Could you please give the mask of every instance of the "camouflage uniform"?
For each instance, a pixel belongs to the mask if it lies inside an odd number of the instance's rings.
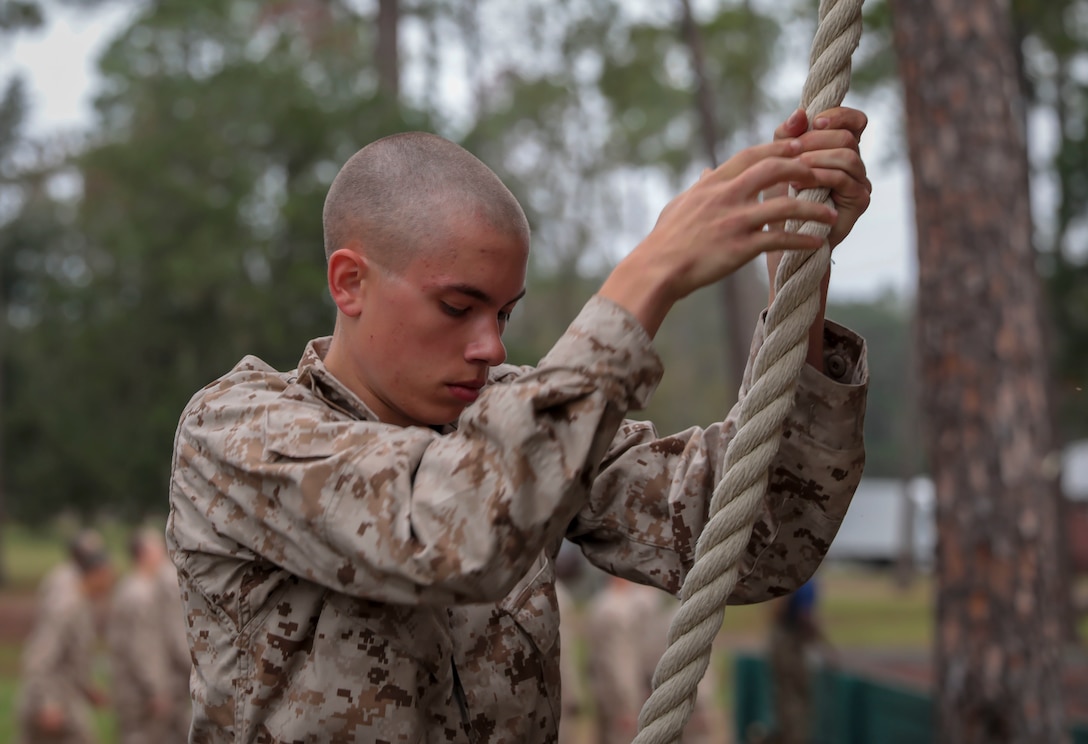
[[[114,700],[122,744],[164,744],[187,741],[189,710],[187,672],[180,682],[176,661],[180,633],[182,643],[186,643],[181,620],[182,613],[176,582],[172,594],[166,593],[162,574],[150,575],[131,573],[119,583],[111,603],[107,637],[112,667]],[[153,701],[160,701],[169,707],[158,710],[153,708]]]
[[[776,727],[775,734],[770,740],[777,744],[804,744],[809,740],[812,727],[812,680],[809,665],[810,657],[823,637],[815,616],[815,577],[790,595],[776,600],[774,621],[771,628],[770,646],[768,655],[774,691],[773,698]]]
[[[772,626],[769,659],[774,688],[773,696],[776,730],[771,740],[776,744],[803,744],[809,739],[811,690],[810,672],[807,663],[808,644],[796,630],[777,625]]]
[[[168,543],[179,572],[194,663],[194,742],[554,742],[560,702],[554,559],[565,533],[596,565],[676,592],[689,566],[733,424],[729,422],[660,439],[649,422],[623,421],[626,411],[644,406],[663,372],[646,333],[630,313],[596,296],[536,369],[497,366],[479,400],[443,430],[384,425],[322,365],[327,339],[309,343],[296,370],[284,375],[251,356],[193,397],[180,420],[172,476]],[[747,550],[733,603],[761,601],[796,588],[815,570],[839,526],[862,470],[861,431],[867,373],[860,339],[828,324],[827,353],[842,356],[840,383],[806,367],[771,475],[772,488]]]
[[[663,602],[668,596],[653,588],[637,584],[619,587],[611,581],[594,596],[587,609],[586,618],[587,644],[589,651],[590,686],[596,705],[598,744],[629,744],[637,730],[637,722],[641,707],[652,691],[652,678],[657,661],[665,649],[667,624],[662,621],[665,611]]]
[[[561,712],[558,737],[559,744],[567,744],[577,740],[577,720],[582,714],[584,707],[584,693],[582,679],[582,673],[575,654],[575,642],[582,632],[574,600],[563,581],[559,580],[554,584],[560,621],[559,631],[561,695]]]
[[[679,604],[674,598],[654,588],[630,582],[617,586],[618,580],[612,579],[594,598],[587,609],[586,627],[590,664],[590,683],[597,710],[598,741],[602,744],[628,744],[634,736],[642,706],[651,693],[653,676],[658,662],[666,649],[669,626]],[[725,724],[714,708],[717,692],[717,675],[712,665],[700,681],[695,708],[684,731],[682,741],[686,744],[720,739]]]
[[[191,719],[191,707],[189,693],[189,682],[192,665],[185,627],[185,614],[182,606],[176,568],[167,560],[161,567],[157,577],[157,589],[165,610],[162,618],[164,625],[162,633],[166,646],[168,663],[167,672],[169,681],[168,688],[172,704],[166,726],[166,734],[169,741],[187,741]]]
[[[19,705],[20,741],[26,744],[87,744],[96,740],[92,731],[88,691],[91,687],[93,649],[96,638],[96,631],[93,605],[85,597],[80,588],[80,572],[73,563],[56,567],[44,580],[41,586],[35,626],[22,651],[21,698]],[[65,720],[64,730],[55,735],[46,735],[37,729],[36,718],[41,709],[51,705],[64,712]]]

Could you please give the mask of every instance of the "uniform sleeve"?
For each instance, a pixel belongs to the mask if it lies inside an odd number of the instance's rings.
[[[863,340],[844,328],[828,321],[825,325],[825,376],[807,364],[801,374],[793,407],[784,424],[778,454],[770,466],[768,491],[742,560],[738,582],[729,601],[733,604],[757,602],[795,590],[815,572],[837,531],[859,482],[864,464],[863,426],[868,377]],[[705,524],[713,491],[722,476],[722,458],[735,432],[738,404],[723,422],[704,429],[693,428],[669,437],[659,437],[649,422],[625,421],[605,460],[588,505],[573,520],[567,536],[579,544],[590,561],[613,573],[677,593],[693,561],[697,541]],[[753,341],[752,356],[762,343],[763,322],[761,317]],[[740,393],[743,399],[748,383],[747,378]]]
[[[643,406],[660,378],[662,368],[643,329],[628,313],[599,296],[590,302],[538,368],[508,383],[490,385],[460,419],[456,431],[442,436],[426,427],[396,427],[349,418],[324,405],[307,403],[297,384],[270,398],[258,382],[243,376],[213,388],[194,399],[179,425],[171,485],[171,535],[176,562],[194,580],[201,580],[199,566],[186,566],[187,556],[200,554],[251,562],[262,559],[308,581],[374,601],[408,604],[498,600],[523,576],[547,542],[557,540],[586,499],[600,463],[628,409]]]

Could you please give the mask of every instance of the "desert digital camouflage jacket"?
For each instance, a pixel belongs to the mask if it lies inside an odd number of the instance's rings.
[[[169,648],[164,635],[166,608],[163,603],[158,583],[153,577],[131,572],[120,581],[110,602],[106,638],[110,657],[112,690],[114,703],[127,716],[129,712],[143,714],[153,698],[165,698],[169,696],[170,668]]]
[[[64,732],[57,737],[58,741],[88,742],[92,740],[91,713],[87,695],[92,686],[93,657],[96,634],[94,607],[84,596],[80,587],[80,574],[75,565],[69,562],[54,568],[43,581],[39,590],[39,600],[34,629],[22,649],[20,718],[21,730],[19,742],[31,744],[42,739],[34,727],[34,719],[44,707],[53,706],[65,715]]]
[[[135,571],[128,574],[118,585],[111,600],[106,625],[106,638],[110,661],[112,699],[122,744],[146,742],[150,744],[169,744],[186,738],[189,726],[188,680],[191,665],[174,567],[165,561],[162,569],[150,575]]]
[[[594,297],[537,368],[498,367],[480,398],[444,431],[381,424],[322,364],[327,339],[308,344],[296,370],[282,374],[252,356],[194,396],[181,417],[175,447],[167,538],[179,575],[193,654],[194,742],[467,742],[497,744],[554,741],[559,710],[558,616],[553,560],[565,535],[601,568],[676,592],[690,566],[733,422],[660,438],[649,423],[624,420],[626,412],[644,406],[663,372],[650,340],[634,318],[610,301]],[[817,568],[845,513],[863,468],[862,423],[867,377],[862,340],[830,323],[825,333],[828,361],[837,382],[806,366],[771,474],[771,490],[751,539],[733,602],[755,602],[790,591]]]

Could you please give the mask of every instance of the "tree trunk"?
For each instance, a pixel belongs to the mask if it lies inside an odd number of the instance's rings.
[[[768,289],[759,277],[759,271],[754,262],[750,262],[724,278],[719,284],[725,324],[726,350],[726,368],[730,387],[739,390],[748,358],[753,328],[766,300]],[[720,135],[716,119],[713,93],[707,76],[701,34],[693,14],[689,0],[679,0],[681,12],[681,35],[688,46],[696,83],[695,100],[700,122],[700,132],[705,154],[711,167],[718,166],[717,143]],[[749,110],[752,102],[748,101]]]
[[[6,557],[6,530],[8,525],[7,496],[6,484],[8,479],[6,469],[4,428],[2,424],[7,409],[6,376],[6,363],[8,352],[7,325],[8,321],[6,292],[4,290],[4,276],[0,274],[0,344],[0,589],[6,588],[9,584],[10,579]],[[2,272],[2,262],[0,262],[0,272]]]
[[[392,100],[399,100],[399,46],[398,41],[399,13],[398,0],[378,0],[377,40],[375,58],[379,79],[379,88]]]
[[[1062,590],[1057,581],[1057,512],[1052,469],[1045,464],[1053,448],[1044,386],[1049,376],[1042,338],[1040,292],[1034,266],[1023,106],[1009,12],[1002,0],[892,0],[895,42],[905,94],[908,140],[913,171],[919,265],[918,353],[922,376],[921,396],[937,498],[938,570],[936,666],[938,741],[948,744],[1066,742],[1060,674]]]

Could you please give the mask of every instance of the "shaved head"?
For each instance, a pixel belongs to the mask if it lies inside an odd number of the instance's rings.
[[[529,246],[529,225],[520,204],[492,170],[461,146],[434,134],[411,132],[384,137],[364,147],[348,160],[331,184],[323,209],[323,230],[326,256],[357,241],[367,256],[389,271],[399,272],[430,245],[435,244],[454,219],[478,220],[496,230],[520,239]]]

